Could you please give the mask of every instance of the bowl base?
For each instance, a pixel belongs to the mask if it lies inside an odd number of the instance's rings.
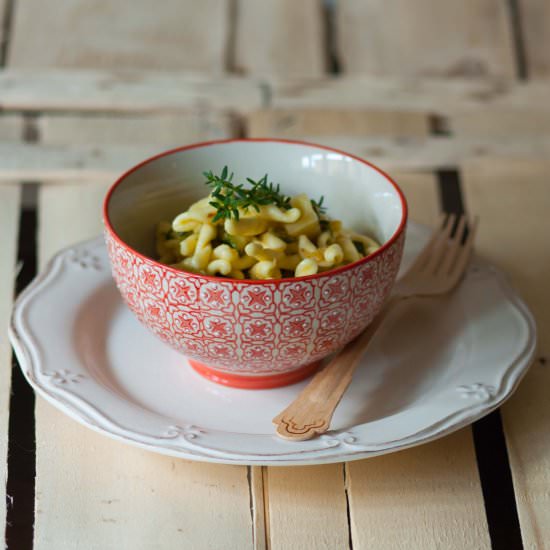
[[[319,368],[321,361],[317,361],[304,366],[290,372],[263,376],[245,376],[221,372],[214,369],[194,360],[189,359],[188,361],[192,368],[202,376],[215,383],[236,388],[249,389],[269,389],[288,385],[299,382],[312,374]]]

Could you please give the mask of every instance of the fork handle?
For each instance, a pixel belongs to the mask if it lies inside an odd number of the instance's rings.
[[[279,436],[287,440],[300,441],[307,440],[328,430],[334,412],[351,381],[354,372],[363,354],[380,325],[391,309],[405,297],[395,295],[387,303],[372,323],[355,339],[344,347],[323,369],[316,373],[309,383],[289,406],[271,421],[277,426],[276,431]]]

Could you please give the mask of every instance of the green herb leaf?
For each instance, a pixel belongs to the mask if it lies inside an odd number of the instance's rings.
[[[284,209],[290,209],[290,198],[281,193],[279,184],[275,185],[268,181],[267,173],[257,181],[247,177],[247,181],[251,187],[245,188],[243,184],[236,185],[232,183],[233,173],[228,176],[229,170],[225,165],[218,177],[211,171],[203,172],[206,182],[212,189],[211,194],[215,201],[210,201],[210,205],[216,208],[217,212],[212,221],[215,222],[219,220],[233,218],[239,221],[239,210],[244,211],[251,207],[259,213],[260,206],[273,204]]]
[[[318,201],[313,200],[312,198],[311,203],[311,204],[319,219],[322,215],[326,214],[326,207],[323,206],[324,198],[322,195]]]

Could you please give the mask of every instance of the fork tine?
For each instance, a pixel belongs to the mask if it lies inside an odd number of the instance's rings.
[[[455,223],[456,215],[450,214],[448,218],[447,223],[444,228],[439,234],[436,242],[431,252],[426,265],[422,270],[428,273],[433,273],[440,264],[447,250],[446,244],[450,237]]]
[[[462,215],[459,219],[457,228],[449,246],[446,251],[441,263],[437,271],[438,274],[446,275],[450,273],[452,267],[462,247],[462,242],[465,233],[468,216]]]
[[[456,262],[449,274],[451,278],[453,286],[456,285],[462,276],[466,268],[473,250],[473,246],[478,225],[479,219],[476,215],[469,229],[468,235]]]
[[[424,248],[412,264],[408,271],[409,272],[420,270],[425,262],[428,260],[441,234],[441,232],[445,230],[451,220],[452,215],[440,214],[438,221],[438,229],[434,231],[430,239]]]

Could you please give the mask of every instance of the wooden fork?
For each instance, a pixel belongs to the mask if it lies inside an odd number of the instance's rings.
[[[291,404],[272,420],[277,427],[277,434],[284,439],[300,441],[309,439],[328,430],[334,411],[350,383],[354,371],[373,336],[389,312],[398,303],[411,297],[426,297],[446,294],[456,287],[465,271],[472,251],[477,224],[477,219],[468,227],[466,216],[460,216],[454,235],[452,235],[457,216],[449,215],[441,220],[441,229],[435,230],[429,242],[397,285],[395,292],[378,316],[365,331],[341,350],[323,369],[319,371]]]

